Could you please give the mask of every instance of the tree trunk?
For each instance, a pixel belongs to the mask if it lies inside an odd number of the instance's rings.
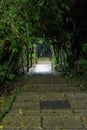
[[[24,63],[23,52],[21,52],[21,56],[22,60],[21,65],[22,63],[22,67],[23,75],[25,73],[24,68]]]
[[[72,66],[74,70],[74,65],[77,60],[79,60],[80,54],[80,50],[81,50],[80,46],[79,37],[75,35],[74,38],[74,40],[72,46]]]
[[[32,48],[30,51],[30,67],[32,67]]]
[[[53,49],[56,60],[56,64],[58,64],[59,60],[59,50],[58,50],[56,45],[53,45]]]
[[[29,48],[27,43],[26,48],[26,54],[27,64],[27,68],[26,72],[30,71],[29,70]]]
[[[1,80],[1,82],[2,84],[6,76],[7,72],[9,68],[9,66],[11,62],[14,55],[14,54],[13,50],[12,53],[9,59],[5,72]]]

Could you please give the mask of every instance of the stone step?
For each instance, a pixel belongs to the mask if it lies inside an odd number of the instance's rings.
[[[47,89],[43,88],[39,88],[33,87],[30,89],[30,92],[37,92],[41,93],[50,92],[61,92],[61,89],[59,88],[45,88]],[[26,90],[25,91],[26,93]]]
[[[38,80],[40,81],[36,80],[31,81],[28,83],[33,84],[33,83],[36,84],[45,84],[43,83],[48,84],[55,84],[53,83],[57,84],[66,83],[64,84],[68,83],[65,81],[61,81],[61,78],[58,82],[58,79],[57,81],[53,81],[53,79],[46,79],[42,80]]]
[[[66,93],[61,92],[63,93],[59,92],[56,92],[58,91],[54,92],[52,91],[50,94],[49,91],[44,93],[40,93],[36,92],[38,93],[34,92],[21,92],[17,97],[16,95],[15,102],[38,102],[46,100],[48,101],[49,99],[50,101],[57,100],[65,100],[66,98]],[[67,99],[68,99],[68,98],[67,97]]]
[[[2,124],[0,124],[0,129],[2,125],[3,127],[3,129],[2,130],[27,130],[69,130],[73,129],[78,130],[78,129],[82,130],[85,128],[87,128],[87,93],[84,93],[80,92],[80,88],[77,86],[79,85],[74,82],[71,84],[72,83],[68,83],[68,81],[59,76],[55,76],[51,75],[43,76],[35,75],[37,76],[33,76],[29,81],[27,80],[22,90],[19,95],[16,96],[15,100],[11,109],[9,113],[5,114],[7,115],[3,118]],[[70,106],[69,108],[64,108],[66,109],[60,108],[48,107],[40,107],[42,102],[42,106],[43,106],[44,102],[48,103],[47,104],[47,105],[53,102],[54,101],[65,101],[69,102]],[[55,106],[55,102],[54,105],[52,104],[51,106]]]
[[[52,88],[57,87],[74,87],[79,88],[76,84],[72,83],[74,84],[67,83],[69,84],[65,83],[61,82],[63,83],[58,83],[58,84],[54,82],[55,83],[42,83],[44,84],[40,83],[34,83],[30,84],[29,82],[29,84],[25,84],[24,87],[25,88],[38,87],[42,87],[40,88],[45,87],[54,87]]]
[[[66,88],[62,87],[58,88],[54,88],[48,87],[50,88],[45,88],[41,87],[43,88],[39,87],[40,88],[36,87],[32,87],[31,89],[24,89],[24,92],[36,92],[40,93],[44,92],[42,93],[50,91],[48,92],[80,92],[81,91],[80,88],[76,87],[64,87]]]
[[[85,106],[87,103],[87,99],[86,101],[87,97],[87,93],[84,93],[84,94],[80,92],[79,94],[79,92],[73,93],[75,92],[70,93],[72,92],[64,92],[60,93],[62,92],[56,92],[58,91],[49,93],[49,90],[47,93],[47,91],[44,93],[40,93],[36,92],[38,93],[34,92],[24,92],[20,93],[20,95],[16,97],[16,101],[20,102],[19,101],[23,102],[21,101],[25,102],[23,101],[27,102],[31,101],[31,102],[35,101],[46,100],[64,100],[65,98],[71,102],[73,104],[78,104],[80,101],[82,105],[83,102]]]
[[[81,91],[79,87],[62,87],[64,86],[60,87],[60,88],[62,91],[63,92],[80,92]]]
[[[54,92],[53,91],[49,93],[49,91],[44,92],[46,93],[32,92],[21,92],[17,97],[16,95],[15,102],[25,102],[23,101],[27,102],[31,101],[29,102],[36,102],[34,101],[38,102],[42,100],[43,101],[44,100],[48,100],[46,101],[50,100],[54,101],[52,100],[65,100],[66,99],[72,102],[73,104],[75,101],[77,105],[79,102],[86,104],[87,104],[87,99],[86,101],[87,97],[87,93],[83,93],[79,92],[81,93],[77,92],[76,93],[74,92],[56,92],[58,91]]]
[[[79,87],[75,87],[75,85],[71,84],[73,85],[69,84],[63,84],[65,83],[61,84],[43,84],[39,83],[41,84],[32,84],[28,85],[30,84],[24,86],[23,91],[26,92],[32,91],[30,92],[36,91],[40,92],[41,91],[45,92],[46,91],[53,91],[62,92],[60,91],[67,92],[71,92],[69,91],[74,92],[80,92],[80,88]]]
[[[82,116],[87,116],[87,109],[80,109],[82,108],[76,109],[51,109],[47,110],[49,109],[41,110],[36,110],[26,109],[18,108],[20,109],[16,108],[18,109],[12,109],[8,114],[7,112],[6,117],[11,118],[9,117],[16,116],[20,116],[18,115],[27,116],[34,116],[32,117],[37,116],[41,116],[39,117],[46,116],[76,116],[76,115],[81,117]]]
[[[67,128],[72,129],[72,128],[74,129],[78,128],[79,129],[83,128],[81,120],[82,119],[78,116],[53,116],[55,117],[51,116],[42,116],[44,117],[34,116],[35,117],[31,116],[15,116],[13,117],[5,117],[2,123],[3,127],[6,128],[10,128],[8,129],[13,128],[21,128],[19,127],[24,128],[32,128],[30,129],[34,128],[36,129],[37,127],[37,129],[41,127],[45,129],[51,129],[49,128],[53,129],[57,128],[60,129],[58,128],[63,129],[69,129]]]
[[[6,118],[10,118],[14,116],[34,116],[32,117],[37,116],[41,116],[39,117],[46,116],[60,116],[58,117],[63,116],[74,116],[75,115],[73,111],[74,110],[68,109],[52,109],[54,110],[50,109],[49,110],[47,109],[43,110],[39,110],[25,109],[27,110],[20,108],[18,109],[12,109],[8,114],[7,112]]]
[[[33,83],[34,80],[34,83],[40,83],[38,82],[43,83],[44,83],[44,80],[46,84],[47,83],[52,82],[50,83],[54,82],[52,83],[56,82],[57,83],[63,81],[61,82],[66,82],[66,80],[61,78],[56,78],[49,76],[51,77],[44,76],[46,77],[41,76],[43,77],[39,76],[40,77],[36,76],[38,77],[31,77],[33,78],[29,80],[31,84],[32,83]]]

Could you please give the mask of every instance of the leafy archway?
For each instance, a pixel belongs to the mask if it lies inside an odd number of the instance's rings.
[[[69,69],[74,69],[76,61],[83,57],[86,59],[86,52],[84,52],[84,46],[86,45],[87,41],[87,30],[86,32],[87,24],[87,15],[86,17],[87,7],[86,9],[87,1],[85,0],[78,0],[80,1],[74,0],[58,0],[60,1],[54,0],[23,0],[14,0],[16,1],[8,0],[1,0],[0,3],[0,56],[0,81],[2,82],[7,80],[11,81],[17,74],[21,67],[23,72],[25,71],[25,66],[27,67],[26,71],[32,66],[34,45],[38,43],[38,38],[42,37],[44,35],[50,45],[52,45],[54,53],[56,59],[56,63],[58,63],[61,58],[64,52],[65,58],[65,60],[68,65]]]

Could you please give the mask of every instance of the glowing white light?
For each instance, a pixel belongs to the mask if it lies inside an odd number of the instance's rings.
[[[37,64],[34,70],[36,74],[37,73],[51,73],[52,71],[52,65],[50,64]]]

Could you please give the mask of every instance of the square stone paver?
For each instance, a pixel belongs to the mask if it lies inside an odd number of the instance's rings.
[[[69,128],[71,129],[71,128],[75,129],[76,128],[82,128],[81,120],[80,117],[75,116],[74,118],[74,116],[66,117],[55,117],[51,116],[53,117],[43,117],[43,122],[42,120],[43,124],[42,122],[43,128],[50,128],[48,129],[53,128],[67,128],[65,129]]]

